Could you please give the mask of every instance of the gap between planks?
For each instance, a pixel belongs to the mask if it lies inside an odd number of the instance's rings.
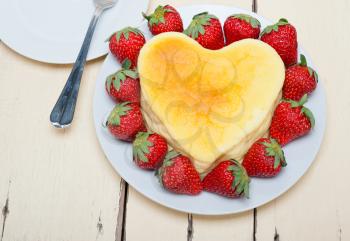
[[[188,217],[187,234],[187,241],[192,241],[193,237],[194,228],[193,227],[193,218],[192,214],[188,213]],[[257,225],[257,210],[258,209],[254,208],[253,215],[253,241],[257,241],[256,237]],[[252,11],[256,13],[257,13],[258,9],[258,0],[252,0]],[[277,229],[275,229],[275,232],[274,241],[279,241],[279,236],[277,232]]]
[[[125,241],[126,239],[125,225],[126,225],[127,202],[128,192],[129,186],[127,182],[125,180],[121,179],[120,187],[119,202],[119,207],[118,212],[116,229],[115,236],[115,241]],[[188,221],[187,230],[187,241],[192,241],[193,239],[194,228],[193,227],[193,216],[190,212],[188,214],[187,223]],[[257,210],[255,207],[253,217],[253,241],[256,241],[257,216]],[[252,0],[252,11],[256,13],[257,13],[257,0]],[[279,237],[276,229],[275,234],[274,241],[278,241]]]
[[[257,213],[258,209],[256,208],[254,208],[253,215],[253,241],[257,241],[256,235],[257,233],[257,222],[258,224],[257,217]],[[256,13],[258,13],[258,0],[252,0],[252,11]],[[280,236],[277,230],[277,227],[275,227],[273,239],[273,241],[278,241],[280,240]],[[340,232],[341,234],[341,229]]]
[[[9,210],[9,193],[11,184],[11,180],[9,180],[7,195],[6,199],[5,204],[2,209],[2,214],[3,220],[1,232],[0,241],[2,241],[4,236],[6,225],[6,221],[10,211]]]
[[[118,213],[117,218],[117,222],[115,234],[115,241],[125,241],[126,239],[125,225],[126,223],[127,204],[128,198],[129,186],[127,182],[123,179],[121,178],[120,184],[119,203]]]
[[[253,213],[253,232],[252,237],[253,235],[253,241],[257,241],[256,237],[257,227],[257,208],[254,208]],[[258,0],[252,0],[252,11],[256,13],[258,12]]]
[[[258,0],[252,0],[252,11],[256,13],[258,12]]]

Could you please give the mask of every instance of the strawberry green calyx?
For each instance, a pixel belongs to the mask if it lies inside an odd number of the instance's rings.
[[[149,154],[149,147],[154,146],[152,145],[154,144],[147,140],[151,133],[149,132],[139,132],[136,136],[136,137],[133,143],[133,154],[134,160],[140,160],[143,162],[148,162],[148,157],[147,159],[146,154]]]
[[[131,107],[128,106],[129,102],[122,102],[124,103],[116,104],[116,105],[110,114],[107,121],[107,125],[110,124],[119,126],[120,124],[120,117],[126,115],[129,110],[131,110]]]
[[[129,38],[130,32],[131,32],[137,35],[141,35],[143,36],[142,32],[139,29],[131,27],[128,27],[124,28],[112,34],[106,41],[110,41],[110,39],[114,36],[115,36],[118,43],[122,35],[127,41]]]
[[[311,128],[313,128],[315,125],[315,119],[313,114],[310,109],[307,109],[309,108],[303,106],[301,111],[309,120],[311,124]]]
[[[131,61],[129,59],[125,59],[122,64],[122,69],[108,76],[106,80],[107,84],[107,89],[108,93],[110,93],[110,89],[112,84],[113,84],[113,87],[117,90],[119,90],[122,82],[127,78],[125,77],[129,77],[133,79],[137,79],[138,77],[138,72],[134,69],[130,69],[131,65]]]
[[[261,25],[259,21],[255,18],[249,15],[245,14],[233,14],[235,15],[231,15],[231,17],[243,20],[248,23],[254,28],[259,28]]]
[[[307,66],[307,62],[306,58],[302,53],[300,56],[300,64],[299,62],[300,66],[308,67]]]
[[[165,20],[164,16],[166,12],[174,12],[170,9],[164,8],[167,6],[163,6],[159,5],[155,10],[154,13],[153,13],[149,15],[144,14],[146,13],[142,13],[143,17],[149,21],[150,26],[157,25],[160,23],[165,23]]]
[[[277,141],[275,139],[271,138],[270,137],[270,142],[261,142],[261,144],[265,146],[266,153],[269,157],[270,156],[274,157],[274,169],[278,168],[279,164],[280,165],[284,168],[287,164],[285,158],[284,153],[281,147]]]
[[[315,70],[310,67],[307,65],[307,61],[304,55],[302,53],[300,56],[300,61],[299,65],[305,67],[307,67],[309,73],[312,78],[312,75],[315,79],[317,83],[318,81],[318,76]]]
[[[309,119],[312,129],[315,125],[315,119],[313,114],[310,109],[306,108],[308,107],[303,106],[307,101],[307,94],[305,94],[299,101],[289,100],[283,100],[291,104],[291,107],[294,108],[301,106],[301,113],[302,113]]]
[[[246,171],[242,165],[237,161],[232,159],[233,160],[230,160],[232,163],[233,164],[227,167],[227,171],[231,171],[234,178],[234,180],[232,184],[232,189],[235,189],[236,194],[237,194],[244,197],[249,198],[249,187],[250,179]]]
[[[283,18],[281,18],[278,22],[272,25],[267,26],[261,33],[260,36],[264,36],[262,35],[267,34],[273,31],[278,31],[279,26],[281,26],[289,24],[288,20]]]
[[[173,163],[172,159],[180,155],[179,153],[174,150],[170,150],[166,155],[162,165],[155,173],[155,174],[158,178],[161,185],[163,186],[163,182],[162,178],[164,174],[165,170],[165,168],[170,166],[174,164]]]
[[[192,21],[187,29],[185,30],[184,31],[185,34],[193,38],[193,39],[197,39],[199,35],[199,34],[204,35],[205,33],[204,25],[205,26],[210,25],[210,20],[213,19],[217,19],[217,17],[207,13],[209,12],[203,12],[198,14],[193,17]]]
[[[172,163],[172,159],[180,155],[181,154],[174,150],[172,150],[168,152],[165,157],[164,162],[165,166],[170,166]]]
[[[307,101],[307,94],[303,95],[301,99],[298,101],[287,99],[282,100],[289,103],[290,103],[292,108],[297,108],[295,107],[303,106]]]

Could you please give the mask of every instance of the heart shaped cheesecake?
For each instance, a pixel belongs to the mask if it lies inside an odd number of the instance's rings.
[[[283,84],[285,71],[283,62],[277,53],[273,48],[259,40],[249,39],[239,41],[216,51],[205,49],[194,40],[181,33],[172,32],[157,35],[145,44],[140,53],[138,61],[141,89],[141,105],[144,118],[149,129],[164,136],[172,147],[190,158],[198,171],[202,173],[208,171],[218,161],[230,158],[241,160],[249,148],[256,140],[265,135],[269,127],[274,110],[281,97],[281,91]]]

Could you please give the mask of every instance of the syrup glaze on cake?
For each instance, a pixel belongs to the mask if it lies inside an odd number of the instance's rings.
[[[281,91],[284,79],[284,66],[282,60],[273,48],[258,40],[248,39],[239,41],[224,48],[216,51],[205,49],[192,39],[181,33],[163,33],[153,38],[145,44],[140,53],[138,64],[141,88],[141,105],[144,118],[149,129],[164,136],[171,147],[190,157],[199,172],[207,172],[218,161],[230,158],[240,160],[247,151],[254,141],[265,135],[269,127],[273,112],[281,97]]]

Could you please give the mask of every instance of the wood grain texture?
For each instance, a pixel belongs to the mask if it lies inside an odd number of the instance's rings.
[[[130,187],[129,192],[129,199],[127,205],[127,218],[125,230],[126,230],[126,240],[128,241],[151,240],[153,241],[162,240],[170,241],[187,240],[187,215],[164,207],[148,199]]]
[[[252,6],[252,0],[150,0],[149,8],[149,12],[156,8],[158,5],[162,5],[169,4],[176,7],[179,6],[187,5],[192,4],[220,4],[225,5],[238,7],[251,10]]]
[[[61,66],[44,64],[29,60],[18,55],[0,43],[0,111],[1,115],[0,136],[0,207],[4,209],[8,200],[7,218],[4,226],[2,241],[27,240],[114,240],[117,217],[119,188],[120,177],[112,170],[99,147],[95,134],[92,118],[92,97],[95,85],[94,81],[102,60],[92,62],[87,65],[82,82],[75,120],[71,128],[66,130],[59,130],[50,126],[49,119],[49,113],[71,69],[69,65]],[[0,220],[0,224],[4,222],[4,214]]]
[[[194,241],[209,241],[218,240],[229,241],[234,240],[247,241],[251,241],[253,236],[253,211],[249,211],[243,213],[234,215],[216,216],[212,217],[208,216],[194,216],[193,223],[194,221]]]
[[[134,241],[145,240],[160,241],[253,240],[254,228],[254,216],[252,211],[241,214],[218,217],[193,216],[171,210],[156,204],[130,188],[128,199],[126,216],[119,214],[120,188],[121,179],[110,166],[97,142],[92,119],[92,99],[97,73],[102,63],[103,58],[87,63],[81,86],[74,123],[69,130],[58,130],[51,127],[48,118],[50,111],[58,96],[71,69],[70,65],[49,65],[27,59],[15,53],[0,42],[0,220],[0,241],[51,241],[72,240],[76,241],[97,240],[121,240]],[[315,240],[322,241],[350,240],[350,214],[348,188],[346,178],[350,165],[346,152],[348,125],[350,121],[349,78],[350,60],[346,57],[350,50],[349,46],[350,4],[348,0],[329,1],[275,0],[257,0],[258,13],[276,21],[279,17],[287,17],[298,29],[299,41],[308,52],[317,66],[327,92],[328,122],[325,138],[316,162],[298,184],[280,198],[258,209],[255,228],[256,241],[288,240],[295,241]],[[251,9],[252,0],[190,0],[151,0],[150,9],[166,2],[175,6],[194,3],[219,3]],[[117,219],[125,221],[124,234],[120,233],[124,226]]]
[[[327,241],[350,240],[350,209],[349,205],[350,197],[348,193],[347,170],[350,170],[350,164],[347,152],[348,148],[347,137],[349,130],[348,124],[350,120],[349,107],[350,103],[349,92],[350,85],[348,72],[350,68],[350,61],[347,55],[350,51],[350,33],[348,29],[350,22],[350,2],[346,0],[330,1],[274,0],[258,0],[258,13],[269,18],[276,20],[281,17],[285,17],[297,28],[299,42],[307,51],[313,60],[319,72],[319,75],[325,86],[327,97],[327,125],[325,137],[320,151],[315,162],[306,174],[293,188],[280,198],[258,209],[257,217],[257,241],[278,239],[283,240],[310,240]]]

